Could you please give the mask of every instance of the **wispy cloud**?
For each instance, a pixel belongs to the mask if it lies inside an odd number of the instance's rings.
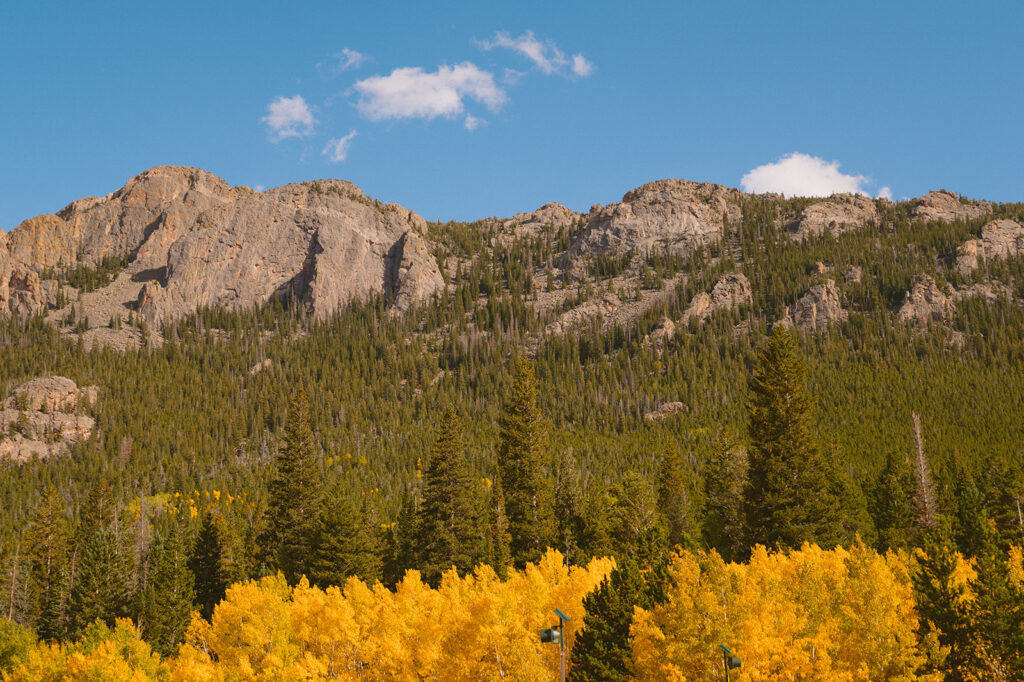
[[[464,126],[467,130],[471,131],[475,130],[481,126],[486,125],[486,121],[467,113],[464,122]]]
[[[368,59],[366,55],[346,47],[339,53],[334,56],[338,59],[336,68],[341,71],[357,68],[364,64]]]
[[[332,163],[340,163],[346,160],[352,141],[357,135],[357,130],[351,130],[348,134],[340,138],[334,138],[330,139],[322,151],[323,155],[327,156]]]
[[[538,39],[532,31],[528,30],[520,36],[514,37],[503,31],[499,31],[490,40],[478,41],[478,45],[485,50],[500,48],[511,50],[530,60],[543,73],[547,75],[557,74],[565,76],[572,75],[579,77],[586,77],[594,71],[594,65],[581,54],[577,53],[568,58],[553,41]]]
[[[505,91],[496,85],[493,74],[469,62],[465,62],[454,66],[441,65],[433,72],[425,72],[421,67],[407,67],[396,69],[386,76],[375,76],[356,82],[353,87],[359,94],[357,108],[364,117],[376,121],[392,119],[421,118],[432,119],[440,116],[452,119],[465,111],[464,99],[470,99],[480,102],[493,111],[497,111],[507,99]]]
[[[267,125],[271,133],[271,139],[275,142],[292,137],[303,137],[313,133],[316,121],[309,106],[301,95],[290,97],[279,96],[267,106],[267,115],[260,120]]]
[[[852,193],[869,195],[867,189],[872,183],[867,176],[845,174],[840,171],[840,163],[801,153],[795,152],[782,157],[776,162],[759,166],[746,173],[741,180],[741,186],[744,191],[754,193],[781,193],[787,197],[800,196],[814,197],[827,196],[837,193]],[[877,194],[886,198],[891,197],[891,190],[887,187],[882,187]]]

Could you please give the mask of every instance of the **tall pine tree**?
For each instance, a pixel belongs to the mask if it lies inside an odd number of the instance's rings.
[[[436,586],[445,572],[454,566],[461,575],[469,572],[485,559],[485,551],[481,541],[478,492],[467,459],[459,420],[450,406],[441,419],[424,480],[423,499],[419,509],[418,522],[421,544],[419,567],[425,581]]]
[[[204,516],[202,524],[194,543],[188,566],[194,580],[194,600],[203,618],[210,619],[215,606],[225,597],[228,581],[224,565],[221,526],[218,518],[209,510]]]
[[[511,557],[514,565],[521,568],[528,562],[538,560],[555,538],[555,524],[553,510],[553,484],[546,466],[545,442],[541,415],[537,402],[537,390],[533,367],[527,360],[520,358],[517,362],[513,384],[500,421],[500,437],[498,449],[498,463],[503,483],[509,528]]]
[[[310,423],[309,402],[304,390],[299,388],[291,403],[285,428],[285,443],[278,453],[274,474],[269,486],[269,499],[267,511],[267,532],[263,542],[270,567],[281,571],[292,585],[309,573],[318,531],[318,513],[321,507],[321,494],[316,453],[316,445]]]
[[[346,491],[337,488],[322,497],[317,538],[310,569],[309,581],[323,588],[332,585],[343,586],[349,577],[355,576],[371,584],[380,578],[380,559],[375,535],[367,527],[366,511],[356,506]]]
[[[727,434],[723,434],[717,441],[705,469],[704,480],[706,507],[703,522],[703,536],[708,545],[713,548],[727,561],[735,560],[742,556],[746,547],[744,512],[744,496],[748,481],[749,464],[747,450]]]
[[[35,509],[29,521],[26,538],[31,565],[32,586],[36,631],[42,639],[49,641],[59,638],[65,630],[66,604],[68,598],[67,583],[72,540],[66,514],[64,499],[55,487],[51,486]]]
[[[508,521],[505,512],[505,498],[500,475],[496,475],[490,491],[490,497],[488,509],[488,562],[500,578],[506,578],[511,561],[510,548],[510,538],[508,530]]]
[[[806,541],[829,547],[834,546],[844,535],[839,501],[835,495],[835,484],[831,477],[831,468],[814,441],[811,429],[812,400],[806,388],[806,371],[792,336],[784,326],[776,325],[750,382],[749,433],[751,443],[749,477],[745,498],[745,511],[749,543],[796,548]]]
[[[146,584],[140,594],[138,624],[143,637],[157,652],[166,655],[176,651],[189,624],[195,594],[193,576],[188,566],[188,555],[183,529],[178,526],[173,526],[157,536],[149,551],[150,570]]]

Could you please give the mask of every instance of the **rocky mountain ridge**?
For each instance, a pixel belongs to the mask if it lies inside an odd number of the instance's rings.
[[[349,301],[383,293],[398,312],[442,293],[455,272],[443,269],[441,250],[422,217],[407,208],[374,200],[347,181],[327,180],[287,185],[262,192],[232,186],[208,172],[183,166],[161,166],[142,172],[109,196],[78,199],[56,213],[31,218],[0,239],[0,314],[27,316],[43,312],[51,323],[83,336],[85,343],[129,347],[148,339],[157,344],[162,326],[202,307],[252,308],[278,296],[302,304],[313,317],[324,318]],[[606,293],[566,308],[567,290],[547,292],[536,305],[561,310],[547,326],[546,334],[570,333],[601,317],[605,326],[631,320],[662,300],[686,277],[674,276],[659,294],[639,285],[645,261],[655,254],[685,259],[702,250],[727,248],[733,260],[743,260],[736,238],[749,195],[720,185],[671,179],[651,182],[626,193],[621,200],[580,213],[554,202],[508,219],[493,219],[502,242],[565,235],[564,249],[545,267],[560,269],[569,281],[588,282],[595,259],[613,259],[622,274],[611,275]],[[811,201],[782,224],[796,242],[858,230],[877,223],[894,204],[860,195],[841,194]],[[1024,255],[1024,226],[1012,220],[998,219],[987,222],[978,238],[962,243],[956,255],[956,268],[966,277],[991,260]],[[818,332],[848,316],[835,280],[825,277],[788,307],[781,321]],[[993,205],[944,191],[930,193],[910,203],[909,219],[929,224],[980,219],[993,213]],[[695,294],[682,321],[703,320],[716,311],[752,304],[751,283],[739,272],[723,276],[712,289]],[[75,268],[102,268],[113,262],[110,279],[90,288],[71,287],[59,274]],[[897,311],[900,320],[948,319],[948,314],[913,313],[936,296],[922,284],[906,294],[911,307]],[[860,283],[860,267],[848,266],[843,272],[846,284]],[[543,269],[535,264],[537,283]]]

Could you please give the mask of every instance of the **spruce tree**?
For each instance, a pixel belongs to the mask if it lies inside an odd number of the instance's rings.
[[[319,522],[317,539],[310,568],[309,582],[323,588],[333,585],[343,586],[349,577],[354,576],[371,584],[380,578],[380,558],[374,534],[368,528],[366,510],[358,508],[344,490],[336,489],[323,496],[318,518]]]
[[[776,325],[750,382],[749,422],[750,450],[749,482],[745,496],[745,512],[749,544],[798,548],[806,541],[826,547],[834,546],[844,535],[839,500],[836,496],[830,466],[815,443],[810,426],[812,400],[806,389],[806,370],[790,333],[783,325]]]
[[[510,545],[510,538],[508,528],[508,521],[505,511],[505,498],[501,482],[501,477],[497,474],[491,487],[488,511],[488,562],[495,571],[499,578],[506,579],[511,562]]]
[[[874,514],[879,539],[878,546],[881,551],[892,549],[908,549],[916,544],[918,533],[917,519],[918,515],[915,509],[915,484],[913,468],[906,453],[890,452],[876,488],[874,498]]]
[[[598,587],[584,598],[585,619],[583,628],[577,635],[572,649],[568,679],[574,682],[623,682],[632,679],[630,630],[636,605],[649,610],[663,597],[665,575],[661,568],[648,566],[645,571],[633,557],[620,558],[618,565]]]
[[[267,511],[267,532],[264,542],[271,567],[281,571],[290,584],[296,584],[303,575],[309,573],[317,536],[318,517],[321,501],[316,445],[310,423],[309,404],[304,390],[298,389],[291,403],[285,428],[285,444],[278,452],[274,474],[269,486],[269,499]]]
[[[59,638],[66,629],[67,582],[71,549],[71,536],[66,514],[64,500],[55,487],[51,486],[35,509],[29,521],[26,537],[28,555],[31,562],[32,592],[35,609],[35,627],[40,638],[49,641]]]
[[[131,596],[131,579],[126,553],[116,528],[107,525],[94,531],[81,545],[74,585],[70,598],[70,624],[72,637],[78,634],[88,625],[99,619],[111,627],[117,617],[127,617]]]
[[[555,538],[555,524],[553,510],[553,484],[545,466],[545,443],[541,414],[537,404],[536,381],[532,365],[522,358],[517,362],[513,384],[500,421],[500,437],[498,449],[498,462],[503,484],[509,528],[511,557],[514,566],[521,568],[528,562],[538,560]]]
[[[183,529],[173,525],[169,530],[158,534],[150,549],[150,570],[147,582],[140,595],[138,624],[145,640],[160,654],[168,655],[177,650],[190,621],[195,592],[193,575],[188,566],[188,557]]]
[[[202,524],[194,543],[188,566],[193,578],[195,604],[203,618],[210,619],[217,604],[224,598],[228,584],[223,557],[223,547],[220,524],[212,512],[208,511],[204,515]]]
[[[418,507],[419,501],[415,493],[406,493],[397,518],[389,530],[385,544],[386,548],[382,566],[382,581],[387,587],[394,588],[404,577],[407,571],[417,567],[418,559]]]
[[[119,521],[111,487],[105,479],[100,479],[90,490],[76,533],[72,565],[69,571],[69,590],[68,635],[73,637],[81,632],[83,628],[98,619],[111,626],[115,618],[127,616],[132,593],[133,572],[122,529]]]
[[[587,522],[580,476],[575,463],[575,457],[570,453],[559,458],[556,473],[556,491],[554,509],[557,527],[554,545],[563,555],[569,565],[583,565],[592,557],[585,550],[587,531]]]
[[[682,458],[678,450],[673,447],[668,449],[662,457],[659,471],[658,486],[658,508],[665,531],[666,539],[670,547],[692,547],[695,543],[692,535],[701,504],[697,493],[691,485],[691,478],[687,476],[684,470]]]
[[[703,535],[706,543],[713,548],[727,561],[738,560],[745,552],[744,496],[748,481],[749,464],[747,450],[727,435],[719,438],[705,467],[704,480],[706,507],[703,522]]]
[[[485,551],[481,544],[479,498],[467,458],[459,421],[453,409],[449,406],[440,422],[424,479],[423,498],[417,515],[420,539],[419,567],[425,581],[435,587],[443,574],[454,566],[461,576],[472,571],[485,557]]]

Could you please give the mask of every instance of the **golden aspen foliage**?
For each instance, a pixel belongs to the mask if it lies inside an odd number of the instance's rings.
[[[799,551],[771,552],[758,545],[747,564],[725,563],[716,552],[674,554],[669,570],[675,583],[669,588],[667,601],[648,612],[638,608],[632,629],[635,672],[640,680],[724,680],[720,645],[728,646],[742,661],[742,668],[733,671],[732,679],[741,682],[776,680],[863,681],[923,679],[913,673],[925,661],[916,639],[917,618],[906,559],[896,554],[881,555],[863,545],[827,551],[806,543]]]

